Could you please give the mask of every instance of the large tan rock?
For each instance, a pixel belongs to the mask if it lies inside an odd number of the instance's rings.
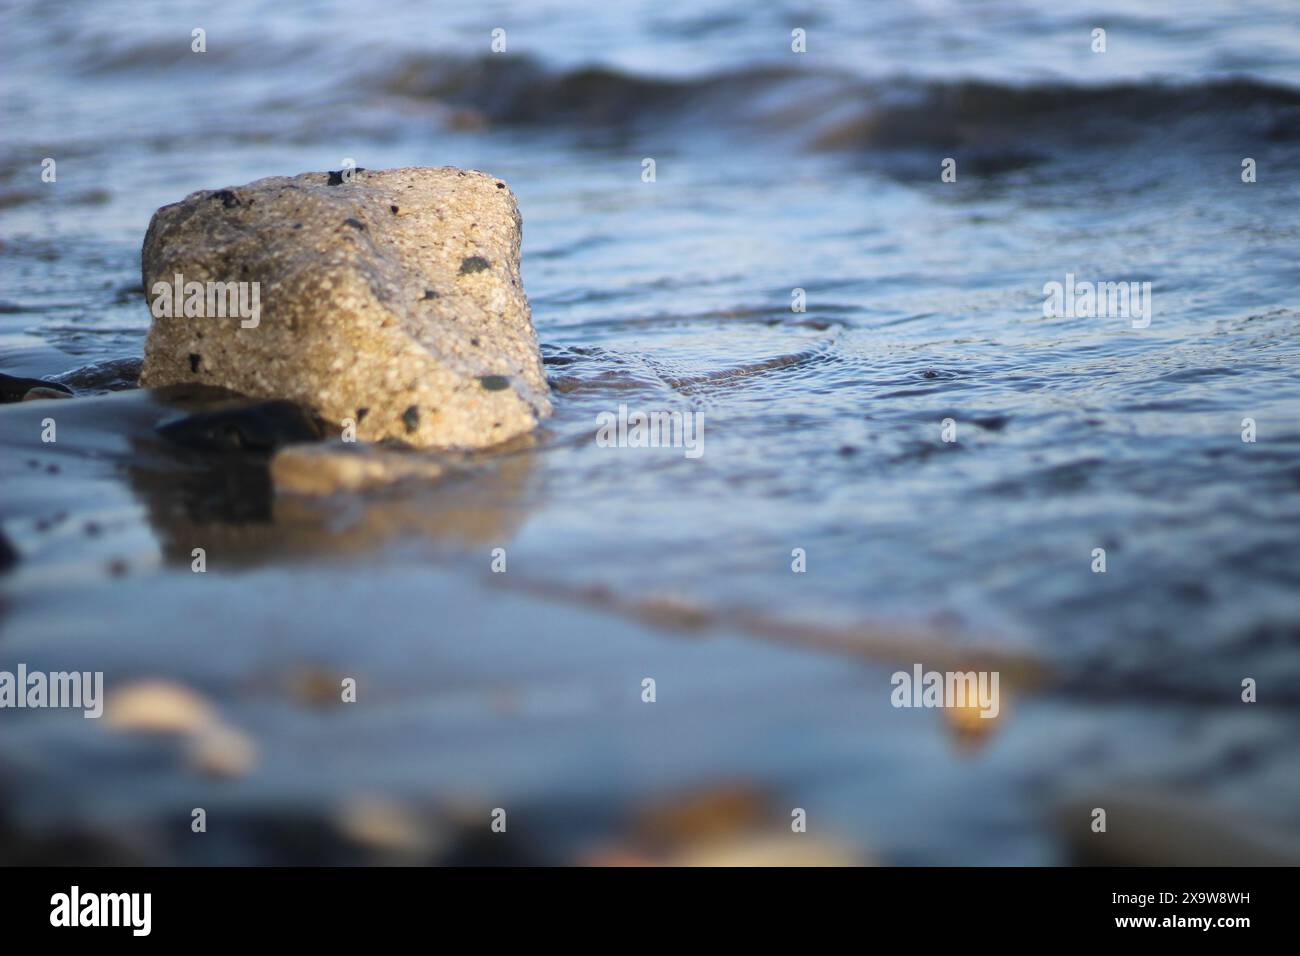
[[[266,178],[241,187],[199,192],[155,212],[141,252],[144,286],[153,314],[140,381],[146,387],[190,382],[222,386],[253,397],[294,399],[342,431],[349,418],[361,440],[393,438],[421,447],[476,448],[496,444],[531,430],[551,411],[549,392],[519,272],[521,221],[514,196],[504,183],[482,173],[451,168],[409,168]],[[178,274],[188,283],[246,283],[242,311],[228,288],[209,295],[172,294]]]

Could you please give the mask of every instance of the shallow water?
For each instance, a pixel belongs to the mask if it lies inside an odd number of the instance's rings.
[[[161,674],[206,692],[259,742],[259,770],[219,795],[244,813],[328,803],[359,789],[479,807],[525,803],[554,825],[538,843],[556,855],[600,837],[638,801],[740,782],[780,807],[810,805],[840,839],[885,862],[1049,862],[1065,852],[1043,815],[1063,794],[1090,787],[1123,794],[1168,789],[1245,808],[1247,820],[1300,829],[1300,627],[1300,363],[1296,209],[1300,207],[1300,31],[1288,3],[1096,4],[1065,12],[1013,1],[968,8],[943,2],[763,6],[724,3],[583,5],[229,4],[194,14],[181,5],[12,5],[1,14],[5,130],[0,163],[0,371],[44,377],[139,355],[150,318],[139,292],[139,245],[151,211],[192,191],[307,170],[447,164],[485,169],[511,183],[525,218],[523,272],[557,404],[536,444],[485,462],[478,479],[304,509],[272,497],[260,473],[167,449],[152,429],[170,410],[143,394],[93,396],[127,384],[119,370],[81,374],[57,450],[36,441],[37,403],[0,409],[6,491],[0,517],[24,562],[4,580],[0,665],[47,660],[118,677]],[[162,818],[210,786],[156,755],[121,754],[92,727],[25,713],[0,740],[0,760],[31,771],[7,796],[26,827]],[[888,707],[890,670],[933,659],[1031,661],[1048,676],[1015,686],[992,738],[973,751],[958,747],[938,716]],[[703,412],[705,453],[596,447],[596,416],[619,407]],[[1115,318],[1044,318],[1042,287],[1069,274],[1093,281],[1151,281],[1150,327]],[[281,678],[304,667],[367,675],[386,705],[347,725],[292,704]],[[252,858],[296,859],[292,850],[246,836]],[[212,557],[205,577],[189,573],[189,550],[201,538]],[[654,672],[662,697],[646,718],[638,686]],[[1260,705],[1238,703],[1242,677],[1260,681]],[[491,548],[508,549],[508,574],[487,573]],[[808,29],[808,54],[789,53],[791,28]],[[207,29],[208,53],[188,51],[193,27]],[[940,160],[957,158],[958,182],[940,183]],[[1109,30],[1105,55],[1088,49],[1095,25]],[[488,52],[496,26],[507,29],[509,53]],[[58,183],[39,181],[44,156],[57,158]],[[807,551],[807,574],[790,573],[793,548]],[[1257,160],[1258,182],[1240,180],[1245,156]],[[1107,573],[1091,572],[1096,547],[1107,549]],[[791,312],[793,289],[806,290],[807,312]]]

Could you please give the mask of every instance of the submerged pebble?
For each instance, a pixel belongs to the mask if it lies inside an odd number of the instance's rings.
[[[11,403],[38,398],[59,398],[72,397],[72,391],[66,386],[56,382],[12,376],[0,372],[0,403]],[[33,391],[39,394],[32,395]]]
[[[282,450],[272,459],[270,469],[273,483],[277,491],[308,495],[323,495],[364,490],[406,480],[437,480],[447,471],[446,463],[416,454],[367,445],[339,442],[321,445],[295,445]]]
[[[319,428],[307,413],[295,403],[287,401],[268,401],[194,414],[160,425],[157,430],[164,437],[177,444],[204,450],[270,452],[291,443],[317,441],[320,437]]]

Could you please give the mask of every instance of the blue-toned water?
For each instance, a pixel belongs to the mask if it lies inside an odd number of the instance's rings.
[[[377,670],[397,679],[425,655],[426,569],[454,621],[476,621],[475,582],[498,543],[530,593],[593,597],[616,606],[667,603],[670,621],[652,620],[649,655],[674,654],[681,617],[716,614],[733,642],[696,668],[674,658],[693,703],[654,744],[606,726],[599,702],[534,740],[535,725],[465,753],[436,711],[386,730],[405,750],[358,766],[380,789],[428,783],[414,767],[446,760],[452,793],[519,789],[543,806],[621,806],[633,794],[741,779],[784,793],[810,780],[836,827],[888,861],[1043,862],[1061,851],[1032,809],[1077,785],[1178,789],[1245,808],[1247,818],[1300,828],[1300,384],[1300,18],[1290,2],[1033,4],[896,0],[884,3],[236,3],[8,3],[0,20],[4,132],[0,142],[0,372],[45,377],[140,354],[150,317],[138,291],[140,242],[152,210],[198,189],[339,166],[460,165],[508,180],[524,214],[523,273],[556,398],[556,416],[497,486],[443,489],[404,508],[355,501],[320,522],[333,532],[370,507],[385,529],[357,540],[278,521],[216,574],[231,622],[193,625],[250,667],[269,634],[345,669],[362,610],[289,614],[288,593],[330,591],[321,581],[371,580],[390,624]],[[119,518],[143,565],[125,581],[66,585],[36,529],[39,494],[0,516],[16,545],[53,561],[46,576],[10,577],[0,661],[107,629],[95,652],[130,673],[184,674],[219,698],[248,683],[220,652],[162,639],[160,616],[196,600],[183,539],[136,483],[146,508]],[[977,755],[956,755],[937,720],[887,708],[892,656],[799,651],[799,634],[879,627],[1031,658],[1053,673]],[[566,701],[641,677],[634,641],[619,671],[606,633],[584,617],[561,629],[563,667],[541,679],[528,668],[501,678]],[[705,454],[597,447],[596,418],[620,406],[703,412]],[[1149,325],[1121,317],[1045,318],[1043,286],[1078,281],[1151,283]],[[494,631],[494,659],[546,654],[525,607],[513,636]],[[479,509],[509,514],[482,534],[436,534]],[[744,622],[789,622],[787,650],[772,650]],[[456,674],[481,654],[448,638],[439,659]],[[278,721],[262,716],[266,747],[296,753]],[[99,784],[128,803],[134,791],[107,771]],[[1260,704],[1239,702],[1244,677],[1259,681]],[[57,160],[57,183],[41,182],[42,158]],[[93,371],[81,380],[88,395],[109,386]],[[206,30],[207,53],[190,51],[192,29]],[[299,792],[328,789],[303,768]],[[792,550],[807,553],[807,573],[791,573]],[[794,29],[806,30],[806,53],[790,51]],[[134,633],[116,658],[108,634]]]

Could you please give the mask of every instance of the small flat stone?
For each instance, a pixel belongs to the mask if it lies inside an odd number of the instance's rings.
[[[43,386],[38,386],[27,391],[21,400],[25,402],[30,401],[54,399],[68,399],[74,397],[69,393],[53,387]]]
[[[271,461],[271,477],[277,491],[305,495],[326,495],[343,492],[357,492],[407,480],[436,481],[448,471],[446,463],[430,458],[423,454],[349,442],[335,442],[316,445],[294,445],[281,450]]]

